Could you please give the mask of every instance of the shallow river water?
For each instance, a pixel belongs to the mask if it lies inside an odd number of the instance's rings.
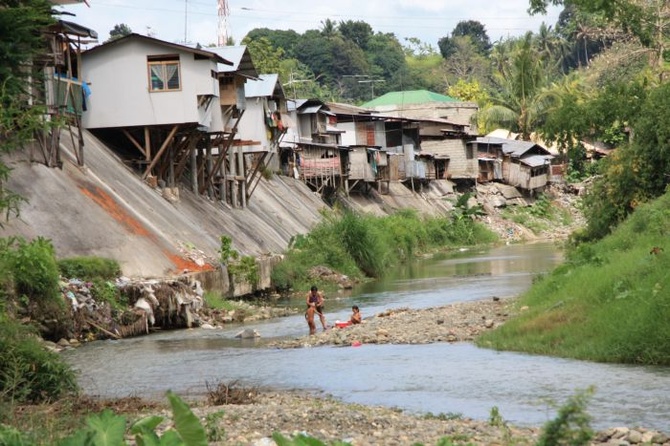
[[[215,330],[184,330],[161,333],[139,338],[92,343],[64,353],[65,357],[78,371],[80,384],[87,394],[106,396],[160,396],[169,388],[183,395],[200,395],[211,385],[238,380],[240,384],[285,389],[303,389],[323,392],[349,402],[390,406],[423,413],[459,414],[476,419],[487,419],[494,405],[506,421],[520,425],[539,425],[555,416],[557,406],[579,390],[594,386],[596,391],[588,407],[593,427],[640,426],[670,432],[670,368],[612,365],[480,349],[468,343],[413,345],[364,345],[360,347],[323,347],[281,350],[265,347],[270,340],[304,335],[308,331],[302,314],[295,316]],[[549,271],[562,260],[561,252],[552,244],[540,243],[461,252],[424,260],[393,272],[384,280],[362,286],[347,296],[327,296],[326,313],[329,322],[347,318],[352,304],[360,305],[364,316],[397,307],[428,308],[461,301],[513,296],[527,289],[535,276]],[[263,336],[258,340],[240,340],[234,336],[243,328],[254,328]],[[303,301],[293,301],[285,305],[301,306]]]

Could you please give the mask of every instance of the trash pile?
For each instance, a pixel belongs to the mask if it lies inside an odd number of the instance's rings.
[[[199,281],[186,277],[168,280],[135,280],[122,277],[115,280],[96,284],[75,279],[71,279],[61,282],[61,291],[65,300],[71,308],[74,322],[73,333],[76,338],[86,340],[113,338],[117,339],[146,334],[153,329],[191,328],[202,324],[197,312],[203,308],[203,290]],[[111,303],[102,298],[106,293],[96,287],[102,286],[112,288],[106,291],[122,297],[121,301],[127,301],[127,308],[114,308]]]

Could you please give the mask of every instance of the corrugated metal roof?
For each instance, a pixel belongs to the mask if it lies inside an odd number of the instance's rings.
[[[479,137],[474,141],[481,144],[501,145],[504,153],[509,154],[514,157],[519,157],[534,147],[538,147],[546,151],[543,147],[533,142],[513,140],[504,138],[490,137]]]
[[[98,35],[96,31],[73,22],[63,20],[59,20],[54,24],[49,26],[49,29],[58,32],[65,34],[74,35],[81,37],[89,37],[94,39],[98,39]]]
[[[313,114],[318,112],[322,107],[321,105],[311,105],[313,106],[308,106],[304,108],[299,110],[298,114]]]
[[[327,149],[331,149],[343,151],[349,151],[350,149],[349,147],[341,146],[339,146],[336,144],[321,143],[313,142],[299,141],[301,142],[296,142],[294,143],[298,146],[311,146],[323,148]]]
[[[552,157],[551,155],[530,155],[532,156],[525,157],[520,159],[520,162],[531,167],[536,167],[541,166],[546,164],[550,164],[550,161]]]
[[[359,115],[363,115],[368,116],[375,112],[364,108],[349,104],[330,102],[326,102],[331,111],[337,114]]]
[[[170,48],[189,52],[218,61],[218,67],[233,63],[215,52],[189,46],[177,44],[146,36],[135,33],[133,33],[123,37],[98,45],[84,52],[83,54],[89,54],[109,47],[123,45],[133,40],[140,40],[164,46]]]
[[[519,134],[518,133],[514,133],[506,129],[499,128],[492,131],[486,135],[485,136],[489,137],[493,137],[507,139],[516,140]]]
[[[335,126],[327,125],[326,128],[327,133],[345,133],[345,131],[340,129]]]
[[[245,96],[249,98],[256,97],[262,97],[283,96],[283,91],[278,82],[278,74],[261,74],[258,79],[249,79],[245,84]]]
[[[368,108],[373,108],[378,106],[397,105],[422,104],[436,102],[460,102],[452,97],[425,90],[410,90],[408,91],[404,91],[390,92],[383,95],[361,105],[361,107]]]
[[[230,73],[235,72],[249,77],[258,78],[258,74],[251,58],[249,51],[245,45],[239,46],[228,46],[208,48],[211,51],[217,54],[233,64],[230,66],[219,64],[217,68],[219,73]]]

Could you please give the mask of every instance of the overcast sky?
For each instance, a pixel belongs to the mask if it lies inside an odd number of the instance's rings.
[[[308,0],[228,0],[228,30],[238,45],[249,30],[260,27],[275,29],[292,29],[300,33],[310,29],[321,29],[321,22],[329,18],[335,21],[361,20],[370,24],[375,32],[394,33],[404,45],[404,38],[415,37],[437,48],[437,42],[441,37],[449,35],[458,22],[464,20],[476,20],[485,25],[489,37],[493,42],[502,37],[521,35],[526,31],[537,31],[543,21],[549,25],[555,25],[560,9],[554,8],[545,16],[531,16],[527,14],[528,0],[347,0],[328,1]],[[66,11],[77,15],[63,18],[96,30],[101,42],[109,38],[109,31],[117,24],[127,24],[135,33],[152,35],[163,40],[180,43],[186,41],[206,45],[217,42],[218,30],[217,0],[88,0],[90,7],[81,4],[64,7]]]

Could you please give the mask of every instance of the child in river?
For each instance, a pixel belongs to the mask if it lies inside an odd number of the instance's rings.
[[[306,297],[306,302],[307,306],[306,317],[311,335],[317,331],[314,321],[315,312],[319,317],[320,321],[324,331],[326,331],[327,327],[324,314],[323,314],[325,298],[316,286],[312,286]]]
[[[355,305],[353,306],[352,307],[352,314],[350,318],[350,323],[353,324],[359,324],[362,322],[362,318],[359,307]]]

